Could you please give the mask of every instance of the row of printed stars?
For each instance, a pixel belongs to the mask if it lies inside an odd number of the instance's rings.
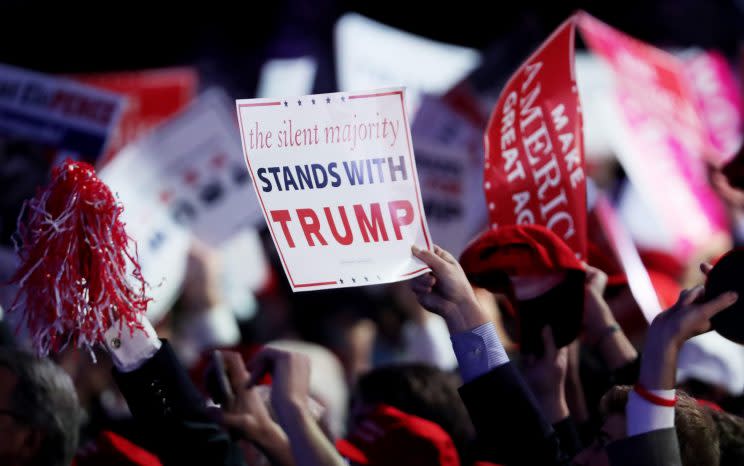
[[[325,100],[327,104],[331,104],[332,98],[327,96]],[[310,100],[312,105],[316,105],[316,100],[317,99],[313,98]],[[342,102],[346,102],[346,97],[341,95],[340,99]],[[289,103],[286,99],[283,103],[284,107],[288,107]],[[302,106],[302,100],[298,100],[297,103],[298,106]]]
[[[361,282],[363,277],[365,282],[369,282],[370,281],[369,277],[365,276],[359,278],[359,282]],[[351,282],[353,283],[357,283],[357,278],[355,277],[351,277]],[[339,281],[340,284],[345,284],[344,279],[340,278]],[[377,279],[380,280],[382,279],[380,275],[377,275]]]

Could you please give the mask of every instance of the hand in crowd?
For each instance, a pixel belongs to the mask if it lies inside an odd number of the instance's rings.
[[[646,389],[673,389],[675,384],[675,375],[678,353],[683,343],[694,336],[707,332],[711,329],[710,319],[716,314],[733,304],[739,298],[735,292],[726,292],[713,299],[706,302],[700,302],[704,292],[702,285],[694,288],[685,290],[681,293],[678,302],[668,310],[659,314],[650,325],[647,335],[642,358],[641,371],[639,381]]]
[[[204,312],[216,306],[220,300],[219,275],[220,263],[216,252],[206,244],[194,238],[189,251],[183,289],[183,303],[186,310],[192,312]]]
[[[253,375],[252,381],[258,381],[266,374],[272,374],[272,383],[271,404],[281,424],[291,419],[291,417],[300,411],[304,412],[308,410],[309,389],[310,381],[310,359],[305,355],[300,353],[287,351],[269,347],[265,347],[250,361],[249,366]]]
[[[251,383],[260,380],[266,374],[270,374],[272,378],[271,405],[279,423],[286,434],[295,464],[299,466],[344,466],[344,461],[324,433],[310,410],[310,359],[304,354],[268,347],[264,347],[250,362],[248,368],[252,376]]]
[[[541,357],[529,354],[524,357],[523,371],[526,379],[542,408],[545,415],[552,425],[569,416],[569,412],[566,400],[565,389],[567,375],[569,350],[568,346],[557,349],[551,328],[547,326],[542,330],[542,338],[544,351]]]
[[[222,418],[223,424],[235,432],[239,433],[241,437],[253,443],[271,460],[273,464],[285,466],[295,464],[290,454],[289,441],[287,436],[280,426],[273,420],[259,392],[259,386],[249,386],[251,378],[240,355],[234,352],[221,352],[227,376],[235,399],[228,406],[223,407]]]
[[[614,317],[605,302],[603,296],[606,286],[608,277],[604,272],[585,263],[586,270],[585,291],[585,307],[583,315],[583,337],[585,342],[591,345],[598,339],[606,328],[611,325],[616,323]]]
[[[422,307],[443,317],[447,324],[452,334],[470,330],[492,320],[486,311],[481,307],[469,282],[460,264],[450,253],[435,245],[433,251],[425,250],[413,246],[412,251],[415,256],[431,268],[431,272],[417,277],[411,280],[411,287]]]
[[[607,282],[607,275],[599,269],[586,265],[585,299],[582,340],[585,344],[599,352],[609,369],[614,370],[632,362],[637,358],[637,352],[620,328],[609,306],[603,297]]]

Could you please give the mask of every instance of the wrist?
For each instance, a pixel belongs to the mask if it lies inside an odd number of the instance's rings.
[[[444,317],[451,334],[466,332],[471,330],[492,320],[487,312],[481,307],[474,295],[473,295],[472,297],[457,305],[453,311]]]
[[[615,333],[621,330],[620,326],[616,322],[612,322],[603,326],[598,331],[592,332],[588,339],[587,343],[589,347],[596,349],[601,349],[601,347],[605,342],[610,341]]]
[[[302,397],[287,397],[272,403],[279,422],[282,427],[286,429],[286,425],[296,421],[307,416],[311,416],[306,399],[299,399]]]
[[[675,381],[677,357],[678,350],[675,345],[667,342],[661,342],[655,343],[651,335],[648,336],[651,338],[647,343],[641,356],[641,368],[638,381],[643,387],[653,390],[665,390],[675,388]]]
[[[285,452],[289,451],[290,446],[288,438],[285,432],[276,424],[262,428],[254,441],[261,451],[263,451],[266,456],[280,464],[284,464],[283,457]]]

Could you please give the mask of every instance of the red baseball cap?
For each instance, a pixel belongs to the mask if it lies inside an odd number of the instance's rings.
[[[534,340],[538,340],[537,346],[541,347],[540,330],[546,325],[550,325],[558,348],[576,339],[581,327],[581,317],[583,313],[585,270],[584,266],[567,244],[548,228],[540,225],[510,225],[487,231],[470,244],[460,258],[460,262],[471,283],[495,293],[501,293],[510,297],[515,308],[520,342],[524,349],[531,351]],[[562,277],[538,294],[542,296],[550,295],[550,301],[561,305],[544,306],[526,299],[522,301],[514,282],[525,278],[545,281],[547,277]]]
[[[336,446],[340,454],[356,464],[375,466],[460,466],[458,453],[450,436],[437,424],[417,416],[405,413],[389,405],[379,404],[363,419],[358,423],[358,427],[345,439],[337,439]]]
[[[569,271],[581,272],[583,281],[584,266],[574,253],[555,233],[542,225],[512,225],[486,231],[474,241],[470,243],[460,258],[460,262],[471,282],[490,291],[508,294],[513,291],[510,279],[514,277],[536,277]]]

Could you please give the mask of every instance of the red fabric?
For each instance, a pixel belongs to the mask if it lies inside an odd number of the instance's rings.
[[[82,447],[73,461],[74,466],[98,466],[102,465],[111,466],[160,466],[162,465],[158,458],[153,454],[145,450],[121,436],[109,431],[104,431],[91,443]]]
[[[354,431],[345,439],[337,440],[336,446],[341,455],[356,463],[374,466],[460,466],[459,457],[451,438],[439,425],[425,419],[405,413],[393,407],[380,404],[366,418],[359,422]]]
[[[537,276],[571,270],[584,272],[584,266],[576,257],[574,252],[557,236],[551,230],[539,225],[515,225],[487,231],[468,246],[460,258],[461,265],[472,282],[493,292],[510,293],[508,281],[492,280],[494,272],[499,272],[509,276]]]

